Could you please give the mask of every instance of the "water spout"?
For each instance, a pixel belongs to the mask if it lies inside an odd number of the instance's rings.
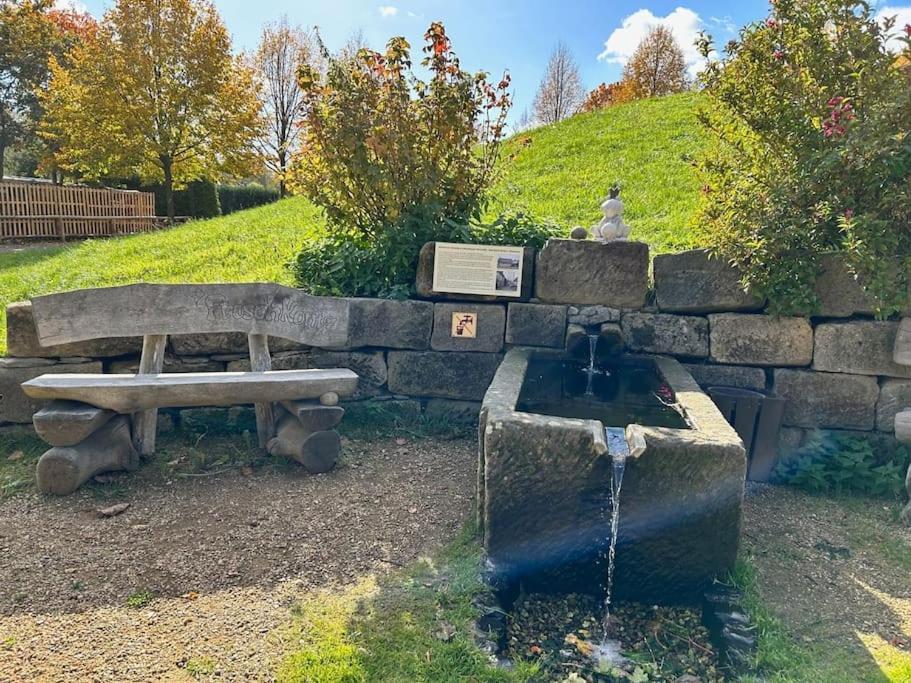
[[[593,396],[593,379],[597,371],[595,368],[596,350],[600,335],[598,334],[588,334],[589,344],[589,365],[584,371],[587,376],[587,381],[585,395],[588,396]]]

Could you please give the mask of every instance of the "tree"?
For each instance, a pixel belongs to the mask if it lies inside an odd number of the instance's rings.
[[[557,44],[550,57],[544,77],[537,92],[533,105],[535,118],[543,124],[555,123],[576,113],[584,98],[585,93],[577,64],[567,46],[561,42]]]
[[[686,62],[682,50],[670,30],[663,26],[657,26],[652,28],[639,45],[623,71],[623,80],[630,82],[637,98],[661,96],[683,91],[687,88]]]
[[[313,34],[300,28],[289,25],[287,17],[283,16],[279,21],[265,26],[255,57],[255,64],[260,82],[260,93],[265,121],[263,133],[257,143],[267,167],[278,176],[281,197],[286,195],[286,181],[289,161],[297,146],[303,112],[302,92],[297,81],[297,70],[300,65],[313,62],[318,58]]]
[[[48,56],[54,33],[53,25],[47,20],[46,12],[52,5],[51,0],[0,0],[0,178],[4,171],[7,149],[23,140],[36,117],[39,107],[36,90],[46,77]]]
[[[706,245],[741,269],[745,283],[760,296],[768,297],[771,311],[777,314],[812,314],[819,309],[815,286],[823,254],[836,251],[851,273],[876,302],[879,316],[889,316],[906,304],[911,263],[911,146],[911,69],[902,66],[890,46],[895,44],[904,58],[911,58],[911,26],[906,26],[894,42],[894,18],[882,20],[869,5],[851,0],[805,0],[775,3],[767,20],[749,25],[726,49],[724,57],[716,60],[710,37],[702,38],[700,48],[708,63],[702,77],[706,95],[698,116],[712,142],[698,160],[703,182],[703,203],[696,221]]]
[[[632,82],[628,80],[622,80],[608,84],[602,83],[596,88],[589,93],[585,101],[581,106],[581,110],[587,112],[593,111],[635,99],[635,92]]]
[[[174,217],[174,189],[192,180],[227,173],[241,174],[249,171],[254,159],[253,141],[260,129],[259,105],[252,70],[231,54],[230,36],[212,4],[204,0],[119,0],[113,9],[106,13],[95,36],[69,54],[69,66],[52,58],[50,87],[41,98],[47,112],[41,133],[60,149],[59,159],[63,167],[92,178],[110,175],[137,175],[146,182],[161,182],[164,187],[168,217]]]

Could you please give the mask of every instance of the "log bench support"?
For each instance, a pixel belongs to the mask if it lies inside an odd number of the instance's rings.
[[[270,455],[287,457],[303,465],[310,473],[317,474],[329,471],[336,465],[340,454],[340,438],[338,432],[332,428],[339,424],[345,412],[342,407],[320,405],[323,400],[321,396],[321,402],[287,401],[281,403],[277,423],[277,436],[269,441],[268,448]]]

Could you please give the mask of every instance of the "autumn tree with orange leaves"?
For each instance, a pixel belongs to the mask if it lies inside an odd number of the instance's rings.
[[[661,96],[684,91],[688,86],[685,57],[681,48],[674,37],[670,29],[660,25],[652,28],[639,45],[623,71],[623,80],[629,83],[637,98]]]

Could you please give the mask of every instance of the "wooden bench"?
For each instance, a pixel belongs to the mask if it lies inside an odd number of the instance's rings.
[[[76,291],[34,298],[31,305],[41,345],[64,344],[101,338],[143,336],[143,348],[137,375],[45,374],[21,385],[28,396],[52,402],[33,416],[37,433],[53,446],[40,459],[36,470],[41,491],[67,495],[97,473],[138,467],[140,457],[154,454],[158,408],[254,404],[259,445],[272,454],[294,458],[312,472],[323,472],[335,466],[340,448],[339,434],[333,429],[345,415],[337,400],[356,391],[358,376],[348,369],[327,369],[272,371],[267,337],[279,337],[309,346],[340,348],[348,342],[349,305],[346,300],[310,296],[299,290],[268,283],[206,285],[160,285],[144,284]],[[247,337],[252,372],[210,373],[161,373],[168,334],[245,332]]]

